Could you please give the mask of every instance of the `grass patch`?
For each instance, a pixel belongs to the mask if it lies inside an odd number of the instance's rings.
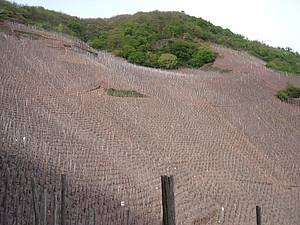
[[[9,32],[10,31],[9,27],[8,27],[5,25],[0,24],[0,32]]]
[[[211,63],[209,63],[207,64],[203,66],[202,65],[202,70],[207,71],[217,72],[222,73],[229,73],[233,71],[230,69],[226,69],[220,68],[216,66],[212,66],[214,65]]]
[[[276,95],[280,100],[285,101],[286,101],[291,98],[299,98],[300,96],[300,88],[298,87],[293,86],[293,85],[288,83],[287,86],[287,88],[283,90],[279,90]]]
[[[144,97],[146,96],[134,90],[126,90],[110,88],[106,90],[106,91],[109,96],[120,97]]]

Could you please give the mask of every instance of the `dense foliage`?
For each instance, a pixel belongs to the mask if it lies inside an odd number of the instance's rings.
[[[216,56],[209,47],[209,43],[213,43],[225,46],[233,49],[246,51],[255,56],[265,61],[268,68],[295,74],[300,74],[300,55],[289,48],[273,48],[257,41],[251,41],[240,35],[234,34],[228,29],[224,29],[200,18],[189,16],[182,12],[162,12],[156,11],[147,13],[139,12],[133,15],[125,15],[109,18],[111,19],[82,19],[53,11],[47,10],[42,7],[36,7],[22,6],[4,1],[0,1],[0,20],[13,20],[37,26],[44,29],[62,32],[75,36],[87,42],[94,48],[110,51],[117,55],[125,58],[130,62],[146,66],[168,68],[161,65],[161,58],[163,54],[171,54],[175,55],[177,59],[177,63],[175,67],[199,67],[206,63],[214,61]]]
[[[289,99],[290,98],[299,98],[300,96],[300,88],[298,87],[293,86],[292,84],[288,84],[286,89],[278,91],[276,96],[283,101],[285,101]]]
[[[161,55],[158,60],[158,63],[161,68],[170,69],[175,69],[177,66],[177,56],[169,53],[165,53],[161,54]]]
[[[153,25],[144,23],[140,23],[136,21],[131,21],[118,24],[109,31],[105,31],[101,33],[96,37],[91,39],[90,44],[94,48],[111,51],[117,55],[126,58],[129,62],[150,67],[158,67],[167,69],[171,69],[179,67],[198,67],[204,64],[215,60],[215,55],[209,47],[209,46],[191,39],[190,40],[186,40],[180,37],[180,33],[177,34],[176,26],[167,29],[162,25],[163,29],[157,31],[156,25]]]
[[[145,97],[144,95],[134,90],[126,90],[110,88],[108,89],[106,90],[108,91],[106,91],[108,95],[116,97]]]

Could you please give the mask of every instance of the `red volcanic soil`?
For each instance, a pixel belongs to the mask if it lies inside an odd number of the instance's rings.
[[[99,52],[98,56],[88,54],[74,41],[56,34],[30,30],[36,37],[0,33],[0,164],[1,180],[8,172],[9,176],[8,213],[9,225],[19,219],[19,224],[30,224],[32,220],[32,198],[30,190],[30,178],[34,176],[39,184],[48,189],[49,193],[59,190],[59,174],[66,173],[68,180],[68,220],[75,224],[85,224],[90,212],[85,209],[95,209],[97,224],[154,224],[161,225],[161,202],[160,175],[174,174],[177,224],[214,224],[255,225],[255,205],[262,206],[263,224],[276,225],[282,224],[293,225],[300,224],[300,106],[280,102],[275,96],[277,91],[285,86],[287,81],[300,86],[300,77],[288,76],[266,69],[263,62],[247,54],[215,46],[220,56],[210,69],[168,71],[139,67],[128,63],[107,53]],[[146,95],[146,98],[120,98],[106,95],[105,88],[132,89]],[[0,199],[5,195],[1,190]],[[5,190],[1,181],[0,188]],[[49,203],[50,210],[53,205]]]

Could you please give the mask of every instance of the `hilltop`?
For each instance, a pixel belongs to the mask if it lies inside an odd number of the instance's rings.
[[[216,59],[217,55],[212,48],[212,44],[216,44],[236,50],[245,51],[254,56],[264,60],[268,68],[293,74],[300,74],[300,55],[289,48],[274,48],[260,42],[249,40],[241,35],[235,34],[228,29],[224,29],[220,26],[216,26],[206,20],[187,15],[183,12],[162,12],[156,11],[147,13],[139,12],[133,15],[123,15],[117,16],[107,19],[82,19],[53,11],[47,10],[42,7],[34,7],[12,4],[6,1],[0,1],[0,20],[12,20],[42,28],[46,30],[62,32],[79,38],[95,48],[109,51],[128,60],[129,62],[145,66],[172,69],[180,67],[200,67],[207,63],[211,63]]]

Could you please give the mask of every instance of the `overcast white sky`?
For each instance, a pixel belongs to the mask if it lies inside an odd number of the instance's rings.
[[[151,11],[155,10],[168,11],[183,11],[187,14],[200,17],[224,28],[228,28],[234,32],[245,36],[252,40],[259,40],[276,47],[290,47],[295,51],[300,52],[300,0],[150,0],[111,0],[107,1],[97,0],[15,0],[14,2],[30,5],[42,6],[46,8],[66,13],[72,15],[84,18],[109,17],[121,14],[132,14],[138,11]]]

